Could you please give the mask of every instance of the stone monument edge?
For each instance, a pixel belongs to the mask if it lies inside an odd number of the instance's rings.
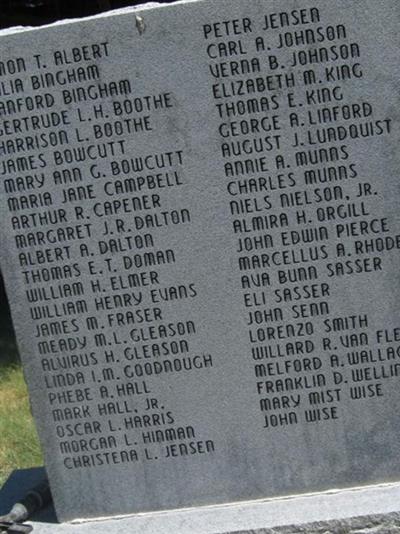
[[[124,7],[112,9],[91,15],[58,20],[57,21],[37,26],[16,26],[0,29],[0,38],[21,33],[56,28],[67,25],[82,22],[88,22],[110,17],[130,14],[134,14],[138,12],[156,9],[169,9],[187,4],[203,2],[207,0],[172,0],[168,3],[162,3],[157,1],[147,0],[143,0],[140,4]]]
[[[400,518],[400,482],[343,489],[334,489],[324,492],[269,499],[157,512],[114,517],[90,519],[78,519],[71,522],[58,524],[32,521],[32,525],[38,534],[100,534],[108,532],[140,532],[144,534],[214,534],[258,532],[262,533],[276,532],[298,533],[300,528],[308,528],[303,531],[311,534],[311,528],[329,528],[331,532],[338,532],[336,528],[343,528],[343,522],[350,533],[352,527],[366,529],[371,522],[386,525]]]

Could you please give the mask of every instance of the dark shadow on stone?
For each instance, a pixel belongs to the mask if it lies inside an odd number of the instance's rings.
[[[29,468],[31,469],[14,470],[0,490],[0,515],[7,514],[15,503],[20,501],[25,496],[27,492],[41,482],[46,476],[44,468]],[[53,523],[58,523],[53,506],[51,505],[37,513],[28,521],[32,522]]]

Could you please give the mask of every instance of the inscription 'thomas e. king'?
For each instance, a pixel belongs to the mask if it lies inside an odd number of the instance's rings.
[[[392,38],[399,5],[391,0],[382,5],[365,0],[361,19],[358,2],[288,1],[284,7],[265,2],[208,0],[129,11],[32,30],[2,32],[0,39],[0,169],[1,263],[57,513],[61,521],[227,503],[394,481],[399,478],[397,409],[400,368],[399,288],[397,270],[399,248],[397,122],[398,51]]]

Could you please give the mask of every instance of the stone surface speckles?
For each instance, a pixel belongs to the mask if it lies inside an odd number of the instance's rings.
[[[141,8],[37,29],[0,33],[0,261],[59,522],[114,518],[103,528],[139,528],[143,533],[186,530],[192,534],[263,528],[398,511],[393,504],[400,479],[400,354],[399,84],[399,0],[207,0]],[[100,522],[64,528],[93,532]],[[337,492],[331,500],[323,492]]]

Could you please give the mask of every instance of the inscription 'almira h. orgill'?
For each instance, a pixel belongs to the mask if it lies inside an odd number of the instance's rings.
[[[400,344],[397,256],[400,244],[397,214],[396,152],[398,127],[394,113],[399,56],[390,37],[399,7],[390,0],[383,6],[367,0],[360,19],[358,2],[303,2],[276,8],[268,2],[208,1],[140,9],[140,27],[134,11],[39,29],[5,33],[0,36],[0,165],[1,259],[20,348],[59,520],[100,517],[252,500],[393,481],[399,477],[397,411]]]

